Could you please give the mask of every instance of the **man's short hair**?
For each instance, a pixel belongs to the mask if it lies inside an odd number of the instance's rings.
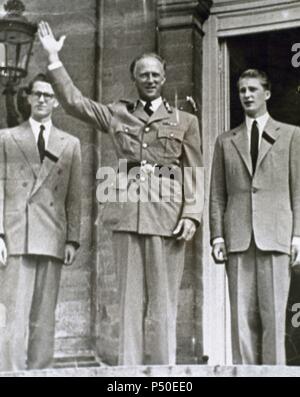
[[[266,73],[263,71],[256,69],[247,69],[241,74],[238,80],[238,87],[239,89],[239,84],[242,79],[247,78],[254,78],[258,79],[265,90],[271,91],[271,83]]]
[[[43,73],[38,73],[29,83],[27,89],[27,93],[29,96],[31,92],[33,87],[34,83],[38,81],[43,82],[49,83],[51,86],[51,83],[47,76]]]
[[[133,60],[130,66],[130,73],[132,78],[136,77],[134,75],[134,74],[137,62],[138,62],[143,59],[148,58],[153,58],[159,61],[161,64],[163,68],[164,72],[166,72],[166,61],[156,53],[151,53],[145,53],[141,55],[140,55]]]

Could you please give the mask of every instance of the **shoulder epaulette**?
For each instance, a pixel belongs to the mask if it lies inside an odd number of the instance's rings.
[[[173,110],[170,105],[166,99],[163,99],[163,102],[166,109],[168,113],[173,113]]]
[[[134,112],[137,106],[137,102],[133,102],[129,100],[124,99],[120,99],[122,100],[118,101],[125,104],[127,109],[130,113]]]

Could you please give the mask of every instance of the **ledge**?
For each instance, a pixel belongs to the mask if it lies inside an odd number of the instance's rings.
[[[300,377],[300,367],[280,366],[223,366],[193,365],[189,366],[183,365],[176,366],[151,366],[113,367],[105,366],[86,368],[69,368],[25,371],[21,372],[6,372],[0,373],[0,377]]]
[[[203,22],[208,18],[211,5],[212,7],[212,0],[159,0],[157,5],[158,15],[158,26],[160,30],[169,29],[189,27],[196,25],[199,29],[199,25],[201,27]]]

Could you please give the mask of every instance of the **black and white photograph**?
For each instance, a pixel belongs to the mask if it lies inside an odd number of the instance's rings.
[[[291,0],[0,0],[0,250],[0,377],[19,378],[106,378],[103,391],[142,393],[160,391],[192,392],[195,378],[300,377],[300,1]]]

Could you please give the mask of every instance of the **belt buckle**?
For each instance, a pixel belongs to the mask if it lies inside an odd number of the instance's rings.
[[[142,173],[145,175],[152,174],[150,173],[154,174],[155,170],[155,166],[156,168],[157,164],[152,165],[152,164],[145,162],[147,163],[143,164],[141,162],[141,168],[140,166],[141,172]]]

